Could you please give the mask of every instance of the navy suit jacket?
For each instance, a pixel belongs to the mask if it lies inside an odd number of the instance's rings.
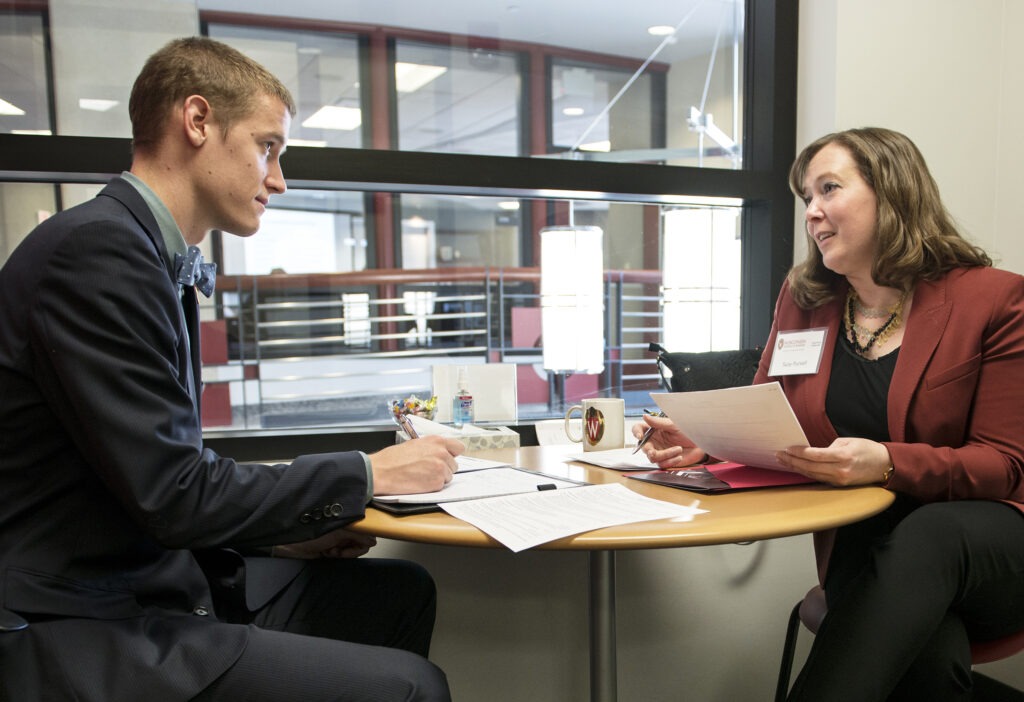
[[[924,281],[917,284],[888,395],[887,412],[890,441],[885,443],[896,469],[887,487],[925,502],[971,499],[1002,500],[1024,511],[1024,427],[1021,422],[1024,381],[1024,276],[992,268],[954,269],[936,281]],[[812,446],[828,446],[838,437],[824,410],[836,342],[842,332],[845,286],[834,301],[812,310],[802,310],[793,302],[787,283],[778,297],[772,329],[754,383],[779,380]],[[771,378],[766,375],[779,331],[800,330],[825,327],[827,333],[818,373]],[[830,545],[827,533],[818,538],[819,570],[823,574]]]
[[[173,281],[155,219],[135,188],[118,177],[94,199],[44,221],[12,254],[0,273],[0,606],[32,622],[24,632],[0,635],[5,648],[16,638],[32,682],[45,694],[82,700],[136,699],[142,690],[155,700],[188,700],[229,667],[246,645],[246,627],[218,623],[212,615],[211,590],[192,550],[225,547],[243,549],[312,539],[363,516],[367,487],[364,458],[357,452],[301,456],[289,465],[240,464],[204,448],[193,377],[199,378],[198,328],[188,331],[177,284]],[[302,564],[281,559],[254,559],[246,570],[249,605],[262,605],[294,577]]]

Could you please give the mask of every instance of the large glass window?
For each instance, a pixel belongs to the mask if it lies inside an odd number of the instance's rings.
[[[434,365],[510,363],[518,369],[520,418],[555,413],[554,387],[567,399],[589,394],[622,395],[636,409],[659,383],[647,346],[651,341],[697,349],[757,345],[768,333],[772,301],[791,257],[792,201],[784,180],[793,134],[796,0],[652,1],[632,5],[555,2],[535,6],[480,3],[454,14],[442,3],[326,3],[315,17],[287,4],[265,4],[248,16],[227,0],[151,0],[142,12],[132,0],[49,0],[45,12],[0,11],[1,98],[19,113],[0,115],[0,210],[4,256],[42,217],[94,195],[104,181],[129,165],[127,95],[144,58],[173,37],[203,31],[252,55],[285,81],[300,104],[283,162],[290,192],[274,198],[258,235],[245,240],[215,234],[203,247],[222,264],[217,296],[203,308],[205,423],[212,427],[292,427],[383,418],[382,396],[429,392]],[[599,243],[601,256],[566,257],[562,264],[602,261],[603,367],[556,378],[543,361],[542,240],[571,235]],[[69,136],[22,136],[21,129]]]

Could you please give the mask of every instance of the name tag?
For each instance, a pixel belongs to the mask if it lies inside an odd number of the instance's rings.
[[[823,351],[827,328],[816,328],[807,330],[778,332],[768,371],[768,376],[778,376],[808,374],[814,374],[818,372]]]

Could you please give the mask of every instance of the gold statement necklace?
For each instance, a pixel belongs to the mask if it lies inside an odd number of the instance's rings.
[[[866,356],[869,350],[876,345],[880,346],[898,329],[902,322],[902,312],[907,293],[903,293],[894,305],[887,309],[874,309],[863,306],[855,290],[850,288],[847,297],[845,324],[847,335],[854,349],[859,355]],[[856,312],[869,319],[882,319],[886,320],[879,327],[873,330],[864,327],[856,323]]]

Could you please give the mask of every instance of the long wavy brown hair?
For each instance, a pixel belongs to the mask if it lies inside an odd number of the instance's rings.
[[[941,200],[938,188],[919,149],[907,136],[892,130],[871,127],[843,131],[821,137],[803,150],[791,166],[788,183],[796,196],[804,200],[804,181],[809,163],[820,150],[830,144],[840,145],[850,153],[862,177],[873,190],[877,198],[876,255],[872,269],[872,279],[879,285],[910,291],[918,281],[936,279],[951,269],[962,267],[992,266],[991,258],[982,250],[965,239]],[[825,268],[820,251],[808,234],[808,253],[805,260],[791,268],[788,279],[794,299],[801,308],[810,309],[822,305],[836,296],[844,277]]]

